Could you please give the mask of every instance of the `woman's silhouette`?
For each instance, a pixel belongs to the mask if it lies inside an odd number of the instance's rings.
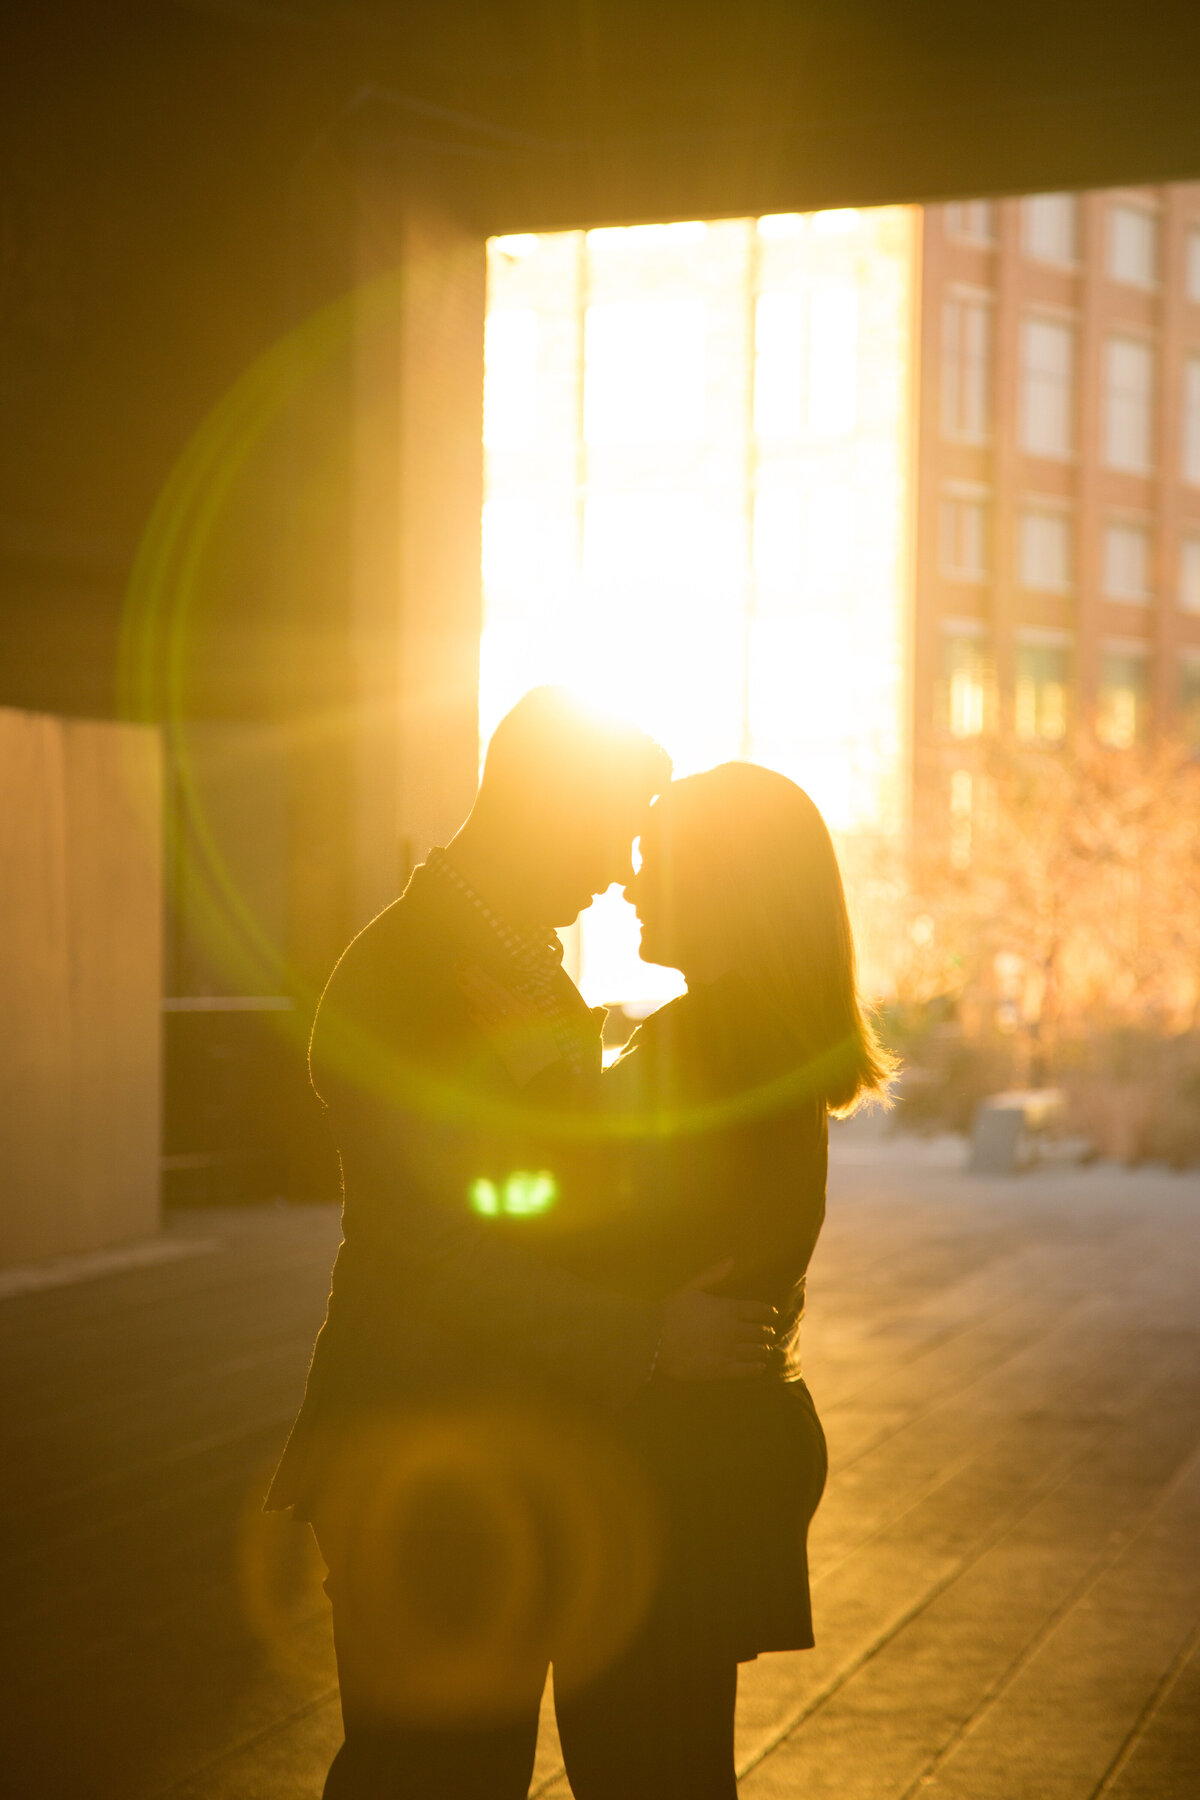
[[[672,784],[655,805],[642,840],[642,867],[628,893],[642,921],[642,958],[682,969],[689,991],[645,1021],[606,1078],[609,1102],[631,1134],[597,1162],[622,1200],[575,1245],[574,1256],[593,1279],[645,1297],[666,1295],[699,1271],[727,1265],[719,1292],[772,1302],[779,1316],[766,1379],[699,1384],[653,1379],[626,1413],[624,1426],[659,1496],[665,1523],[664,1565],[656,1602],[638,1638],[614,1666],[577,1692],[556,1665],[560,1733],[575,1800],[724,1800],[735,1794],[733,1723],[738,1661],[813,1644],[805,1536],[826,1479],[825,1440],[796,1356],[806,1270],[824,1218],[828,1116],[884,1089],[891,1067],[859,1005],[851,931],[835,851],[818,809],[794,782],[754,764],[730,763]]]

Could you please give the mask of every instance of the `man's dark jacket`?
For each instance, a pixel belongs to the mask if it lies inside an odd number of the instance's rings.
[[[547,1033],[508,1055],[503,1039],[476,1024],[467,997],[474,975],[512,989],[517,965],[475,911],[428,868],[420,868],[406,892],[351,942],[331,976],[318,1010],[310,1051],[314,1085],[327,1107],[343,1170],[343,1238],[334,1269],[327,1314],[315,1346],[304,1401],[265,1504],[306,1518],[344,1447],[376,1423],[413,1408],[499,1396],[568,1395],[617,1408],[634,1396],[652,1363],[661,1320],[659,1307],[594,1287],[553,1264],[555,1208],[538,1217],[480,1216],[479,1193],[500,1197],[513,1174],[550,1172],[566,1197],[587,1154],[586,1110],[600,1071],[600,1027],[561,968],[554,971],[554,999],[574,1031],[575,1064],[546,1053]]]

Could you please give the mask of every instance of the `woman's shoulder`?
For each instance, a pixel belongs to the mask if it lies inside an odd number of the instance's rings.
[[[636,1049],[659,1039],[672,1031],[680,1019],[686,1019],[693,995],[686,993],[666,1002],[648,1014],[640,1021],[631,1035],[623,1053],[631,1053]]]
[[[658,1052],[664,1045],[685,1042],[692,1035],[698,1022],[694,1019],[695,1003],[692,993],[686,993],[662,1004],[638,1023],[623,1048],[618,1062],[640,1054],[644,1056],[651,1051]]]
[[[663,1101],[667,1087],[676,1082],[681,1022],[686,1025],[688,994],[663,1004],[639,1023],[614,1061],[605,1072],[603,1086],[608,1103],[620,1107],[640,1107]]]

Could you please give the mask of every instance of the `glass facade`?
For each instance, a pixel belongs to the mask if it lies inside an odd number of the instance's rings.
[[[481,644],[480,723],[484,740],[512,701],[537,681],[565,681],[591,700],[632,714],[664,741],[680,774],[742,756],[782,769],[809,790],[835,832],[894,829],[904,814],[910,513],[911,310],[918,217],[911,208],[887,208],[559,234],[489,244],[489,311],[485,397],[484,626]],[[636,931],[611,895],[584,922],[581,982],[592,1003],[636,998],[647,973],[635,958]]]

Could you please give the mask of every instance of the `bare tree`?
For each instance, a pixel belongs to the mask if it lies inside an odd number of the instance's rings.
[[[920,821],[906,852],[876,844],[848,858],[848,880],[877,963],[888,966],[890,988],[899,1000],[920,1003],[942,993],[956,998],[971,1025],[1008,1027],[1024,1050],[1022,1078],[1038,1083],[1052,1078],[1064,1037],[1129,1023],[1177,1032],[1200,1025],[1200,763],[1174,744],[1113,751],[1082,739],[1054,751],[1001,742],[981,747],[973,774],[968,841]]]

